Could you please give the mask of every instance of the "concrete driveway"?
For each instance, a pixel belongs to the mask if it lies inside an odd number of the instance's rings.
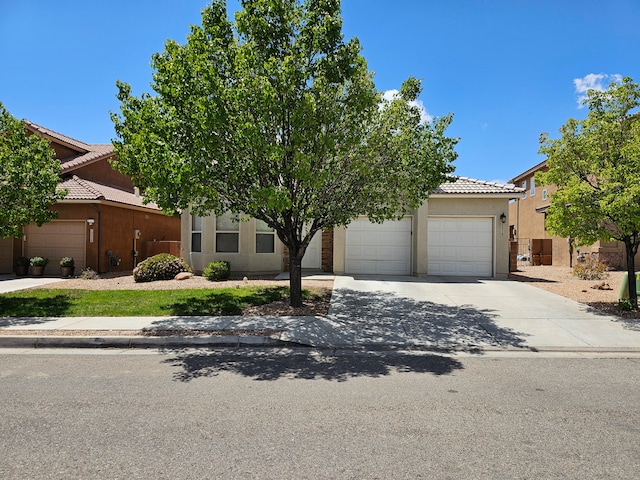
[[[0,293],[6,293],[25,289],[48,284],[58,282],[64,280],[63,278],[48,277],[16,277],[13,275],[0,275]]]
[[[412,277],[360,277],[336,276],[329,318],[304,326],[290,333],[305,343],[320,346],[344,346],[436,348],[448,349],[501,348],[518,348],[546,350],[567,350],[596,349],[611,351],[640,349],[640,328],[637,323],[625,321],[617,317],[603,315],[585,305],[528,285],[508,280],[431,277],[423,279]]]

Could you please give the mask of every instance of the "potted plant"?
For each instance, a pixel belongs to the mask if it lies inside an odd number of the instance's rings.
[[[14,270],[17,276],[24,276],[28,274],[30,262],[29,258],[22,256],[14,259]]]
[[[75,265],[74,264],[74,259],[71,257],[63,257],[60,261],[61,273],[62,277],[72,277],[74,274]]]
[[[31,274],[34,276],[41,276],[44,274],[44,270],[49,261],[48,258],[37,256],[30,259]]]

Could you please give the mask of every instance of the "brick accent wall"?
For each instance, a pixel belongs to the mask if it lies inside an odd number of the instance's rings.
[[[323,272],[333,273],[333,239],[334,241],[333,229],[330,230],[325,230],[322,232],[321,247],[321,268]],[[289,256],[288,249],[285,245],[283,248],[284,262],[284,271],[289,271]]]
[[[283,245],[283,259],[284,257],[283,266],[283,271],[288,273],[290,265],[289,256],[289,251],[287,246]]]
[[[333,229],[329,230],[324,230],[322,233],[322,271],[324,272],[333,273],[333,250],[334,234]]]

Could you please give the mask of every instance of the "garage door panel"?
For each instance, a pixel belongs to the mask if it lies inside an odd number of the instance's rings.
[[[462,261],[468,261],[473,262],[480,261],[491,262],[492,258],[492,252],[491,248],[464,248],[455,252]]]
[[[352,222],[347,228],[345,252],[345,273],[358,274],[407,275],[411,274],[411,219],[407,218],[400,221],[392,221],[379,224],[375,224],[363,219]]]
[[[79,271],[85,269],[85,250],[86,246],[85,227],[85,221],[55,221],[42,225],[40,228],[35,225],[30,225],[25,228],[26,241],[25,244],[25,253],[26,257],[40,256],[48,258],[50,262],[49,269],[52,269],[51,264],[57,266],[61,258],[67,256],[73,257],[75,262],[76,270]],[[53,271],[49,270],[49,274]]]
[[[430,218],[428,224],[428,238],[427,242],[428,262],[428,275],[454,276],[493,276],[493,221],[489,218],[472,218],[452,217],[450,218]]]

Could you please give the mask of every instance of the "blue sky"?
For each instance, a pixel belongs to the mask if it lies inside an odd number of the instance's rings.
[[[600,88],[620,76],[629,76],[640,82],[640,3],[636,0],[531,0],[394,0],[342,0],[345,37],[358,36],[379,90],[396,90],[409,75],[423,79],[422,103],[430,116],[454,113],[454,121],[447,133],[460,139],[455,173],[479,179],[505,181],[545,159],[537,154],[539,133],[547,131],[554,138],[560,126],[570,117],[583,118],[587,111],[578,102],[586,87]],[[0,100],[15,117],[24,118],[88,143],[108,143],[115,136],[108,112],[118,109],[115,83],[118,78],[131,84],[136,95],[150,91],[151,71],[149,63],[152,54],[162,50],[167,37],[183,43],[192,23],[200,23],[200,11],[207,0],[118,0],[102,1],[56,0],[0,0]],[[230,8],[237,8],[237,1],[228,1]]]

